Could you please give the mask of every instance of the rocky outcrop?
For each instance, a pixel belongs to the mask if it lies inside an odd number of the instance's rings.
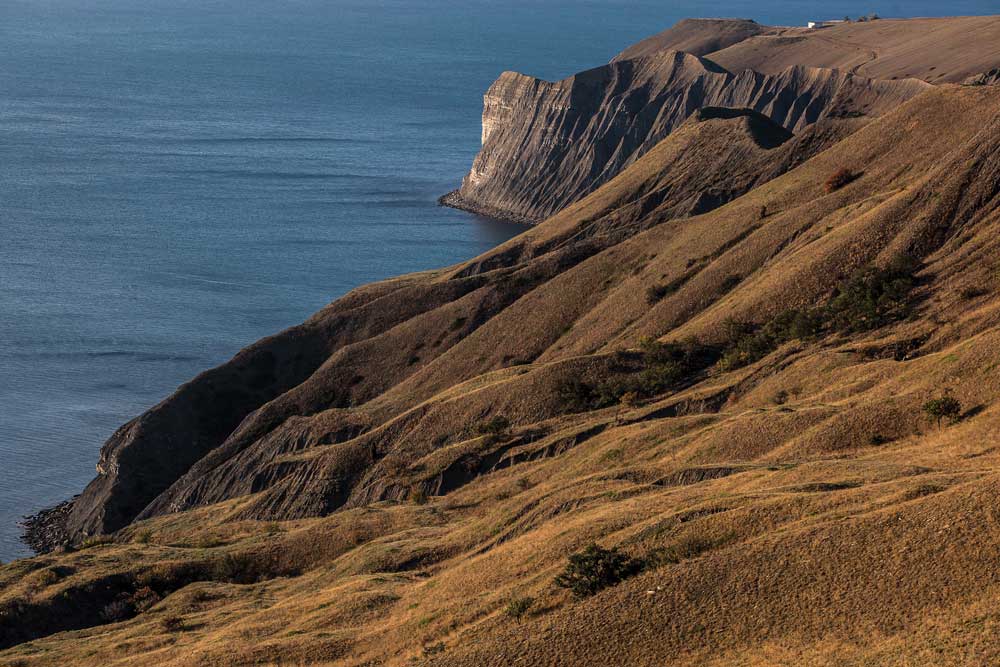
[[[1000,68],[995,68],[971,77],[963,81],[963,85],[979,86],[980,85],[995,85],[1000,84]]]
[[[504,72],[484,96],[481,149],[459,190],[442,203],[520,221],[539,221],[599,187],[644,154],[700,108],[708,106],[749,108],[764,114],[793,132],[827,117],[878,116],[930,86],[917,80],[891,81],[871,80],[841,71],[793,66],[776,75],[764,75],[748,70],[736,75],[703,58],[677,51],[657,51],[646,57],[617,61],[553,83],[512,72]]]

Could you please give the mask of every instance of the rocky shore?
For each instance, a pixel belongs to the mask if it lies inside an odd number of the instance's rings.
[[[444,206],[466,211],[478,215],[516,224],[531,225],[537,225],[541,220],[517,214],[498,208],[474,202],[463,197],[459,190],[454,190],[438,198],[438,204]]]
[[[78,495],[73,498],[62,502],[48,509],[44,509],[33,515],[25,517],[20,523],[23,531],[21,540],[37,554],[50,552],[68,541],[68,534],[66,530],[66,520]]]

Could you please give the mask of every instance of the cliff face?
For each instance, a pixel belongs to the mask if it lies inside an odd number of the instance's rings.
[[[443,201],[450,204],[524,222],[537,222],[599,187],[659,142],[699,108],[710,106],[748,108],[762,113],[793,132],[827,117],[877,116],[924,90],[929,85],[918,81],[881,81],[866,79],[843,72],[793,66],[776,75],[764,75],[747,70],[736,76],[707,60],[683,52],[661,50],[637,59],[617,61],[552,84],[512,72],[504,73],[484,95],[482,148],[458,191]]]

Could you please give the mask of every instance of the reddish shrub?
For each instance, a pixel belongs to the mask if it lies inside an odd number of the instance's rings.
[[[858,175],[846,168],[840,168],[827,179],[824,186],[827,193],[833,192],[843,187],[856,179]]]

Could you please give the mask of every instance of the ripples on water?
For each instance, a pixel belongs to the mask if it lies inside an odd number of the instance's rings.
[[[199,371],[223,361],[253,340],[299,322],[330,300],[367,281],[455,262],[475,255],[514,234],[517,228],[434,206],[435,197],[456,186],[478,148],[481,93],[504,68],[554,78],[606,61],[622,47],[687,15],[753,15],[770,22],[806,21],[799,3],[679,3],[554,0],[550,2],[311,0],[283,3],[253,0],[4,0],[0,10],[0,385],[0,560],[24,554],[13,521],[78,492],[92,475],[99,446],[117,426],[151,406]],[[868,12],[869,5],[848,1],[830,14]],[[941,13],[890,5],[882,13]],[[945,10],[983,13],[972,4]]]

